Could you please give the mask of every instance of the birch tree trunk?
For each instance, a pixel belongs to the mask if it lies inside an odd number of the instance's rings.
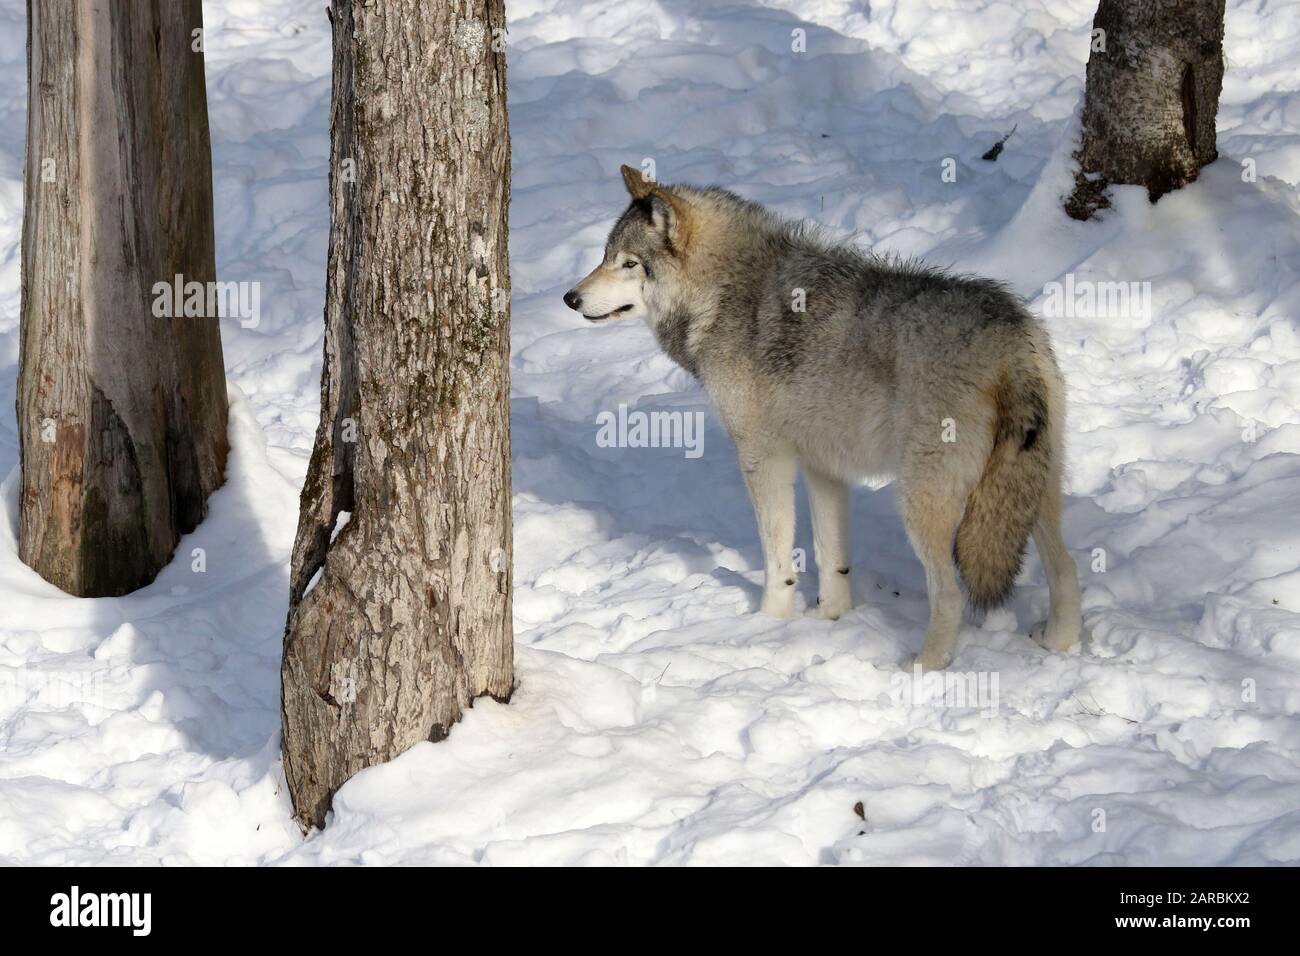
[[[1075,219],[1087,219],[1098,209],[1110,206],[1106,193],[1109,184],[1145,185],[1151,202],[1197,179],[1200,168],[1217,158],[1216,117],[1224,70],[1223,55],[1225,0],[1101,0],[1094,20],[1091,51],[1088,63],[1079,165],[1075,188],[1064,207]]]
[[[507,700],[514,680],[511,625],[507,220],[509,169],[502,0],[464,0],[429,5],[418,0],[334,1],[333,12],[331,215],[321,419],[301,500],[282,671],[283,758],[295,815],[304,827],[322,825],[335,790],[358,770],[390,759],[419,741],[442,739],[477,696]]]
[[[28,117],[22,249],[22,297],[18,417],[21,469],[20,558],[48,580],[75,596],[119,595],[149,582],[170,559],[180,535],[194,529],[205,513],[207,495],[223,481],[227,447],[227,397],[217,317],[155,318],[153,284],[179,275],[199,283],[215,280],[210,156],[203,53],[193,49],[193,31],[202,27],[200,2],[130,3],[101,0],[28,0]]]

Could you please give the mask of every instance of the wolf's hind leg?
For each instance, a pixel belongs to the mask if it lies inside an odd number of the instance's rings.
[[[917,661],[925,671],[944,669],[949,664],[953,656],[962,613],[963,603],[953,556],[954,537],[963,512],[964,496],[953,494],[951,490],[922,485],[910,487],[904,482],[900,495],[900,503],[907,535],[925,571],[930,613],[924,645]]]
[[[850,578],[849,489],[846,483],[832,476],[806,466],[804,472],[811,505],[816,560],[819,579],[819,595],[817,616],[831,620],[837,619],[852,607]]]
[[[742,472],[753,503],[765,560],[765,586],[761,609],[763,613],[780,618],[793,616],[796,579],[793,567],[793,548],[795,525],[794,486],[797,465],[792,457],[771,454],[740,448],[739,452]]]
[[[1051,606],[1049,618],[1032,629],[1031,636],[1035,641],[1049,650],[1066,651],[1078,640],[1081,627],[1081,600],[1077,567],[1065,547],[1061,533],[1061,492],[1059,479],[1053,476],[1043,497],[1038,518],[1033,530],[1033,537],[1045,570],[1049,588]]]

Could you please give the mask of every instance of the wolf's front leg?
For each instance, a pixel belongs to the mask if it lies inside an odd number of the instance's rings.
[[[794,486],[796,467],[794,458],[757,449],[740,448],[740,464],[755,511],[765,562],[765,587],[761,611],[774,617],[787,618],[793,615],[796,579],[793,567],[793,548],[795,525]]]
[[[849,545],[849,488],[845,482],[805,466],[804,471],[811,503],[815,550],[819,582],[819,595],[817,616],[834,621],[852,608],[850,581]]]

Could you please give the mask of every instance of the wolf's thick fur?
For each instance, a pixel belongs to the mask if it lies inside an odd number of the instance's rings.
[[[668,355],[703,382],[738,450],[741,468],[755,508],[767,569],[762,611],[784,617],[794,613],[794,478],[802,469],[812,502],[821,617],[839,617],[849,606],[848,483],[870,476],[894,475],[906,531],[926,571],[931,613],[921,664],[926,668],[946,667],[954,651],[962,605],[957,570],[975,607],[995,607],[1009,596],[1031,533],[1044,560],[1052,601],[1050,617],[1033,634],[1046,647],[1063,650],[1075,643],[1081,627],[1077,571],[1060,537],[1063,386],[1045,330],[1016,297],[996,282],[868,257],[721,189],[660,185],[645,181],[635,169],[622,167],[632,202],[611,231],[602,263],[564,297],[591,321],[641,317]]]

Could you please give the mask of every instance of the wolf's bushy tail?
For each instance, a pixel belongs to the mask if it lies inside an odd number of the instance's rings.
[[[995,390],[996,420],[994,445],[978,483],[967,499],[965,512],[955,538],[954,557],[973,607],[981,610],[1001,606],[1012,591],[1052,468],[1053,442],[1050,430],[1058,424],[1049,420],[1047,387],[1037,369],[1008,370]]]

